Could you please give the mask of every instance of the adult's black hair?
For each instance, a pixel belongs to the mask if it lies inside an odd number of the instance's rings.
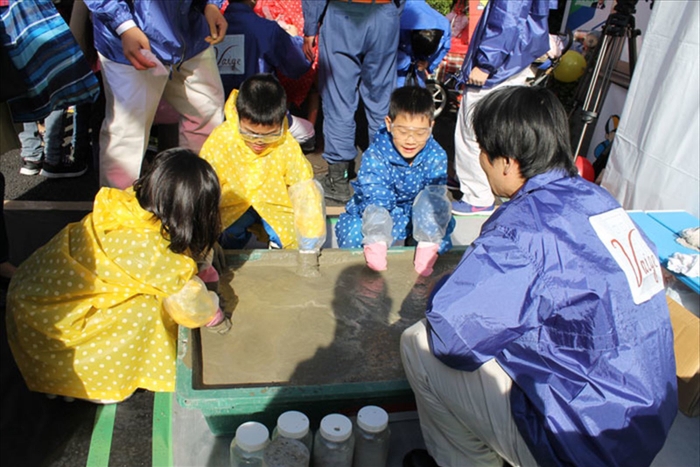
[[[471,116],[472,123],[477,142],[491,162],[500,157],[513,158],[519,162],[521,175],[526,179],[556,168],[565,169],[572,177],[578,173],[574,165],[570,143],[567,114],[557,97],[550,91],[544,88],[521,86],[510,86],[492,92],[476,104]]]
[[[138,202],[143,209],[150,212],[162,222],[161,232],[165,238],[170,240],[170,249],[176,253],[190,253],[195,260],[199,259],[213,247],[222,229],[219,208],[221,192],[217,174],[209,163],[190,150],[182,148],[174,148],[162,152],[156,156],[148,171],[134,183],[134,189]]]
[[[417,86],[403,86],[395,89],[391,94],[389,110],[389,118],[393,121],[398,114],[404,113],[415,116],[425,115],[432,123],[434,116],[434,102],[431,93],[425,88]]]
[[[411,40],[411,47],[413,55],[420,60],[426,60],[436,52],[444,33],[442,29],[419,29],[417,30],[412,30],[410,34]]]
[[[254,124],[271,125],[281,125],[286,114],[286,95],[284,89],[273,75],[269,74],[257,74],[248,78],[241,84],[236,102],[236,108],[239,118],[248,120]]]

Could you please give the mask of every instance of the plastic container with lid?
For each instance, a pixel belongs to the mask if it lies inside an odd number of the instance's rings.
[[[230,463],[231,467],[263,467],[263,457],[264,451],[269,442],[269,431],[263,424],[251,421],[242,424],[237,428],[235,436],[230,445]]]
[[[355,442],[351,420],[342,414],[331,414],[325,416],[321,421],[320,427],[314,438],[314,442],[313,461],[314,467],[352,467],[354,447]]]
[[[303,443],[307,448],[310,454],[312,451],[313,437],[309,427],[309,420],[306,415],[298,411],[288,411],[281,414],[277,420],[277,425],[273,431],[272,441],[280,437],[297,440]]]
[[[263,458],[265,467],[309,467],[310,461],[310,453],[307,447],[300,440],[282,437],[278,437],[271,441],[265,449]]]
[[[353,467],[385,467],[388,455],[390,438],[390,430],[388,426],[388,415],[386,411],[379,407],[375,406],[365,406],[358,413],[356,420],[354,458]]]

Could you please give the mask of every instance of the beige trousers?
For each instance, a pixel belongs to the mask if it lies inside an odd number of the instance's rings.
[[[133,66],[116,63],[99,54],[102,71],[106,102],[105,117],[100,134],[100,185],[121,188],[129,187],[139,177],[143,156],[147,150],[151,127],[161,98],[167,100],[180,115],[179,132],[179,145],[198,153],[206,139],[215,127],[224,122],[223,108],[225,98],[213,48],[209,47],[205,51],[186,61],[179,68],[173,65],[171,75],[155,73],[153,69],[138,71]]]
[[[513,466],[537,466],[512,417],[509,397],[512,381],[494,359],[484,363],[478,370],[471,372],[456,370],[444,365],[430,352],[425,319],[405,330],[401,338],[401,357],[406,374],[415,395],[421,429],[427,449],[441,467],[463,467],[478,466],[501,467],[504,458]]]

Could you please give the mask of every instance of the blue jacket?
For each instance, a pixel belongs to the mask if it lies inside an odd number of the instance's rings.
[[[519,73],[549,50],[548,18],[550,9],[557,9],[557,0],[489,0],[484,10],[472,37],[462,69],[462,77],[465,82],[472,68],[477,67],[491,74],[483,87],[490,88]]]
[[[132,20],[145,34],[149,39],[152,52],[166,65],[176,65],[200,53],[210,45],[204,40],[211,33],[202,11],[194,7],[193,3],[205,3],[191,0],[85,0],[86,5],[93,14],[95,48],[109,60],[124,64],[131,64],[124,56],[120,37],[116,32],[117,28],[127,21]],[[208,0],[206,2],[221,6],[223,0]]]
[[[397,69],[398,73],[397,88],[403,85],[412,61],[414,58],[411,45],[411,31],[425,29],[439,29],[443,31],[443,35],[435,53],[428,58],[428,73],[433,73],[451,47],[451,28],[449,20],[431,7],[423,0],[407,0],[400,18],[400,28],[399,49],[397,57]]]
[[[227,38],[216,46],[218,67],[221,74],[224,89],[227,95],[234,89],[238,89],[245,79],[257,73],[265,73],[279,71],[286,76],[295,79],[300,77],[310,68],[311,64],[306,58],[302,50],[303,38],[298,36],[292,37],[279,26],[276,22],[260,17],[247,5],[239,3],[230,3],[225,13],[225,17],[228,23]],[[230,63],[232,57],[242,57],[244,61],[243,66],[236,69]],[[242,53],[235,53],[237,44],[236,40],[243,41]]]
[[[539,465],[614,466],[648,466],[663,445],[677,411],[677,399],[673,337],[659,263],[652,245],[607,191],[578,177],[570,177],[557,169],[531,178],[511,200],[500,207],[482,227],[481,235],[468,250],[452,275],[436,287],[427,311],[430,346],[437,359],[454,368],[470,372],[494,357],[514,382],[510,395],[512,413],[519,430]]]
[[[351,182],[354,189],[354,195],[346,205],[346,212],[342,214],[336,227],[336,232],[339,237],[344,231],[343,225],[352,221],[351,217],[361,218],[368,205],[375,205],[386,208],[391,215],[393,222],[392,234],[395,240],[403,239],[412,232],[411,224],[413,203],[417,195],[428,185],[447,185],[447,154],[432,135],[428,140],[425,147],[414,157],[412,165],[408,163],[395,148],[390,134],[384,126],[377,133],[371,145],[363,154],[361,165],[356,181]],[[441,244],[441,254],[452,247],[449,236],[454,228],[454,218],[448,227],[446,239]]]

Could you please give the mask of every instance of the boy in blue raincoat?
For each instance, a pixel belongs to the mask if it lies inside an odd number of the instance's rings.
[[[409,86],[396,89],[391,96],[389,114],[385,120],[386,126],[378,131],[373,142],[363,155],[357,179],[353,184],[354,194],[346,206],[346,212],[341,215],[335,230],[339,248],[356,248],[363,246],[368,266],[378,272],[387,268],[386,255],[388,247],[396,241],[412,238],[418,242],[415,262],[417,273],[428,276],[438,255],[447,251],[452,247],[450,236],[454,226],[446,193],[447,154],[432,136],[433,118],[433,101],[430,92],[424,88]]]

